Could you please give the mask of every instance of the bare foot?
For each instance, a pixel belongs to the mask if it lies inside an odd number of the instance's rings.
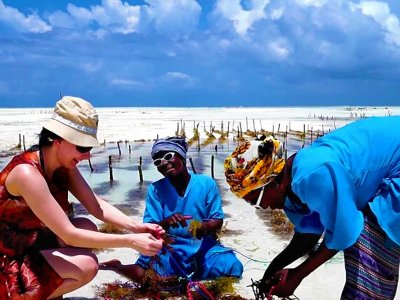
[[[113,259],[111,260],[99,263],[99,269],[102,270],[109,270],[116,271],[120,269],[121,269],[122,265],[120,261],[117,259]]]
[[[119,274],[128,278],[129,279],[139,283],[142,283],[143,279],[145,276],[145,271],[141,266],[133,264],[127,264],[125,265],[121,263],[118,259],[113,259],[111,260],[99,263],[99,269],[102,270],[108,270],[113,271]]]

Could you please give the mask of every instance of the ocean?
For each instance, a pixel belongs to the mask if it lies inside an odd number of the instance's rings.
[[[125,140],[129,141],[154,139],[158,137],[174,135],[179,126],[179,132],[183,127],[189,139],[193,134],[193,128],[197,125],[201,136],[204,130],[210,131],[210,127],[220,130],[223,126],[225,131],[238,130],[239,125],[244,132],[248,129],[253,131],[263,129],[270,131],[284,131],[288,129],[302,131],[306,126],[306,130],[322,131],[326,132],[342,126],[360,117],[381,116],[391,114],[396,115],[400,114],[400,107],[256,107],[252,108],[242,107],[192,108],[149,107],[112,107],[108,108],[96,108],[100,118],[98,136],[100,141],[112,141]],[[26,108],[16,109],[0,108],[0,126],[1,130],[0,143],[0,151],[7,150],[18,145],[21,135],[21,143],[25,141],[26,146],[35,143],[42,126],[51,116],[53,108]]]

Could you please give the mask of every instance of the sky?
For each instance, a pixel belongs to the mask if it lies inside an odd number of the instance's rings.
[[[101,0],[0,0],[0,107],[52,107],[62,94],[81,97],[100,107],[131,106],[181,106],[185,107],[230,106],[319,106],[327,105],[386,106],[400,105],[400,1],[298,0]]]

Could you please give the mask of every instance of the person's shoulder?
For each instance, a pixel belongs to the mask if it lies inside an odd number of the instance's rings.
[[[149,186],[150,187],[158,188],[159,187],[163,186],[167,183],[168,179],[165,177],[164,177],[160,179],[151,183]]]
[[[18,164],[11,170],[7,177],[7,188],[12,192],[13,189],[19,190],[23,186],[33,186],[37,187],[43,179],[42,175],[37,168],[29,164]]]
[[[306,148],[300,150],[296,155],[293,162],[292,173],[292,177],[293,181],[299,180],[307,176],[312,173],[317,172],[323,166],[328,165],[335,162],[335,161],[331,156],[330,152],[325,149],[321,147],[317,148],[318,147],[312,147]]]

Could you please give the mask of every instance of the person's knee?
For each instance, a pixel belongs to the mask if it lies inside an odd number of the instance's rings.
[[[233,253],[225,253],[211,259],[209,258],[205,263],[205,276],[208,278],[231,277],[241,278],[243,271],[243,264],[237,258]]]
[[[80,275],[80,281],[86,283],[90,282],[97,274],[99,269],[97,257],[94,255],[92,256],[87,256],[81,266],[82,272]]]
[[[242,276],[244,269],[243,264],[236,258],[232,263],[231,270],[230,272],[232,277],[236,277],[240,278]]]

